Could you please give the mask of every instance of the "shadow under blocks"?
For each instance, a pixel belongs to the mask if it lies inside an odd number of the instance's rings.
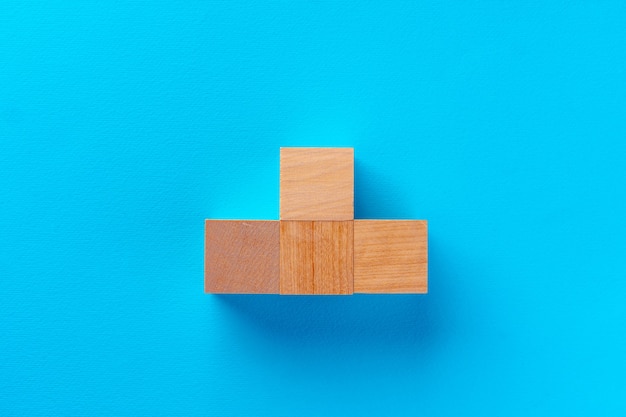
[[[267,263],[256,270],[269,269],[248,282],[242,281],[237,288],[249,291],[229,291],[210,282],[205,282],[207,292],[214,292],[217,301],[251,326],[256,327],[269,339],[276,343],[289,346],[297,350],[326,347],[347,348],[353,353],[356,345],[361,353],[377,348],[404,347],[412,355],[420,352],[424,353],[438,344],[451,324],[452,318],[447,316],[450,288],[445,288],[450,279],[446,259],[440,258],[448,250],[442,250],[436,240],[429,242],[426,234],[422,236],[424,248],[423,258],[417,260],[424,263],[423,276],[414,275],[415,282],[424,283],[423,292],[429,291],[429,295],[417,295],[413,293],[397,293],[393,296],[373,294],[356,294],[351,297],[312,297],[308,295],[286,297],[278,295],[280,288],[280,228],[278,222],[273,221],[271,245],[276,249],[265,254]],[[357,161],[357,199],[354,211],[361,215],[388,215],[395,218],[407,215],[406,208],[393,206],[380,190],[381,181],[372,170]],[[240,248],[240,268],[251,268],[258,263],[252,260],[262,244],[249,242],[250,254]],[[214,240],[224,243],[224,239],[212,239],[209,235],[216,223],[207,220],[207,251]],[[231,269],[219,278],[231,283],[242,278],[235,275],[239,272]],[[258,296],[253,283],[262,282],[270,295]],[[227,255],[221,257],[222,267],[228,261],[233,259]],[[214,267],[207,256],[207,271]],[[233,237],[230,246],[241,241],[238,237]],[[426,273],[432,278],[429,285]],[[208,272],[207,279],[213,276]]]

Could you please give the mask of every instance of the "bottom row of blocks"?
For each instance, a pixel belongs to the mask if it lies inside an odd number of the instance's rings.
[[[427,293],[427,221],[366,220],[334,221],[249,221],[207,220],[205,231],[205,291],[211,293],[328,294],[377,293]]]

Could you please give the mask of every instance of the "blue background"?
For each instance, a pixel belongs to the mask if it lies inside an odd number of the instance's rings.
[[[626,415],[626,195],[626,8],[622,2],[531,2],[525,5],[494,1],[397,3],[317,2],[174,2],[126,3],[53,1],[40,3],[2,1],[0,11],[0,415],[254,415],[258,416],[321,415]],[[353,146],[356,152],[356,217],[429,219],[430,239],[430,291],[429,295],[328,297],[220,296],[203,294],[203,222],[205,218],[277,219],[279,146]]]

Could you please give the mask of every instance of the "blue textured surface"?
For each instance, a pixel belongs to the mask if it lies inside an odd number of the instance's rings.
[[[538,2],[524,6],[488,1],[366,4],[282,2],[264,4],[219,2],[193,3],[1,2],[0,13],[0,415],[253,415],[257,416],[360,415],[579,415],[626,416],[626,71],[626,9],[622,2]],[[203,294],[203,219],[208,218],[278,218],[278,146],[355,146],[357,218],[428,218],[430,234],[430,294],[423,296],[376,296],[280,298],[276,296],[215,296]]]

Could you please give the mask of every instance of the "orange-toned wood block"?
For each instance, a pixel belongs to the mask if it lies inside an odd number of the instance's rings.
[[[314,237],[313,222],[309,221],[280,221],[280,294],[314,294]]]
[[[344,294],[348,295],[353,293],[353,221],[280,221],[280,294]]]
[[[219,220],[205,220],[205,292],[212,293],[270,293],[277,294],[279,290],[279,221],[241,221]]]
[[[280,148],[280,220],[352,220],[354,216],[354,148]]]
[[[354,293],[428,293],[428,260],[427,221],[383,220],[354,220]]]

